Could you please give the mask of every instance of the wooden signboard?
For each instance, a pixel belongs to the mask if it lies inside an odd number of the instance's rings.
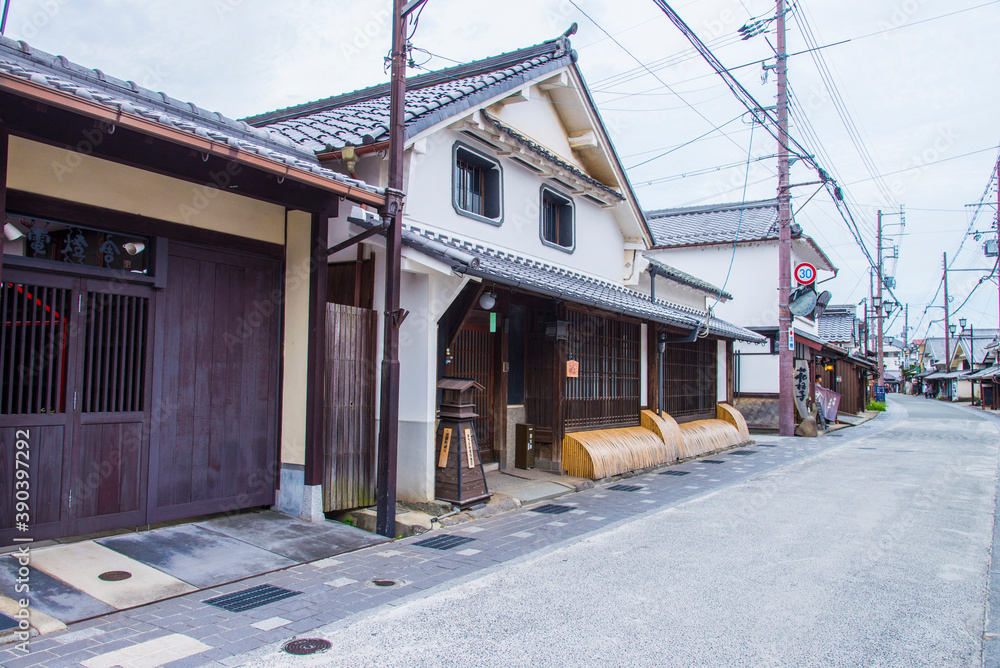
[[[466,429],[465,432],[466,449],[467,455],[468,468],[474,468],[475,464],[475,460],[474,451],[475,445],[473,437],[473,429]]]
[[[452,428],[444,428],[443,433],[441,450],[438,465],[439,468],[444,468],[447,464],[448,457],[452,433]]]
[[[579,378],[579,368],[580,364],[579,361],[573,360],[569,360],[566,364],[566,377],[571,378]]]

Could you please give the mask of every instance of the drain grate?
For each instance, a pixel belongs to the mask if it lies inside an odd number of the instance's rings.
[[[304,656],[327,651],[333,646],[328,640],[313,638],[305,638],[290,641],[283,645],[282,650],[289,654]]]
[[[659,474],[663,475],[682,476],[687,475],[691,472],[685,471],[666,471]]]
[[[750,450],[740,449],[742,450],[736,450],[728,453],[732,455],[744,456],[748,456],[756,454],[756,451]]]
[[[9,630],[18,628],[18,621],[4,614],[0,613],[0,633]]]
[[[725,460],[709,459],[704,459],[706,460],[701,460],[701,463],[710,464],[721,464],[725,463]]]
[[[530,509],[533,512],[544,514],[555,515],[562,514],[571,511],[573,508],[569,506],[565,506],[554,504],[547,504]]]
[[[644,488],[642,486],[619,484],[608,487],[609,491],[610,490],[625,492],[635,492]]]
[[[876,450],[876,448],[872,447],[860,447],[857,449],[862,450]]]
[[[469,537],[444,534],[416,542],[413,545],[427,548],[441,550],[448,550],[461,545],[474,541],[476,539]]]
[[[756,447],[764,447],[773,448],[778,446],[775,444],[762,443],[758,443],[757,442]]]
[[[274,602],[296,596],[302,593],[281,588],[270,585],[260,585],[251,588],[204,600],[204,603],[232,612],[241,612],[259,607]]]

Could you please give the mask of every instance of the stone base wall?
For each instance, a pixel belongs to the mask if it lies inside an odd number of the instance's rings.
[[[749,429],[754,430],[779,430],[779,400],[777,396],[771,397],[764,397],[736,397],[732,405],[743,415]]]

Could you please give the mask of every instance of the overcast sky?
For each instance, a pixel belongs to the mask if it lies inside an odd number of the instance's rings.
[[[993,266],[968,230],[994,230],[997,192],[991,180],[998,156],[997,85],[1000,80],[1000,2],[980,0],[800,0],[789,18],[789,53],[849,41],[789,58],[789,78],[797,103],[791,132],[843,186],[868,248],[875,255],[875,212],[884,210],[888,246],[899,246],[899,260],[886,263],[897,279],[896,297],[910,305],[911,338],[925,336],[929,321],[942,318],[941,308],[924,309],[940,284],[943,251],[955,269]],[[651,0],[576,0],[579,10],[570,0],[429,0],[414,38],[417,60],[432,70],[528,46],[557,36],[575,21],[581,27],[573,39],[580,63],[626,167],[629,174],[644,209],[738,201],[749,200],[776,196],[775,140],[740,117],[743,107]],[[385,82],[383,61],[390,43],[389,0],[12,0],[6,35],[80,63],[237,118]],[[763,82],[760,64],[738,67],[773,56],[774,32],[741,42],[736,31],[751,18],[773,16],[773,0],[678,0],[672,6],[763,106],[774,104],[775,75]],[[797,222],[822,245],[841,272],[823,287],[832,291],[834,303],[858,303],[868,292],[867,262],[829,197],[822,191],[806,205],[815,185],[793,189]],[[997,282],[986,280],[958,313],[978,329],[998,327]],[[960,306],[986,272],[957,272],[948,276],[954,309]],[[815,181],[816,174],[800,163],[793,167],[792,183]],[[900,336],[904,324],[901,316],[886,333]],[[985,192],[987,203],[973,222],[972,215]],[[905,236],[900,229],[899,206],[905,206]],[[941,325],[933,325],[930,335],[943,335]],[[717,284],[725,277],[704,276]]]

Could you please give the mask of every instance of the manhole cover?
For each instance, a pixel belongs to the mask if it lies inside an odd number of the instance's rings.
[[[378,588],[392,588],[400,586],[404,583],[399,580],[384,578],[380,578],[369,581],[370,586]]]
[[[103,581],[114,582],[126,580],[132,577],[132,574],[126,571],[110,571],[99,574],[98,578]]]
[[[325,651],[330,649],[333,645],[328,641],[323,639],[311,638],[291,640],[281,648],[288,654],[299,655],[309,655]]]

